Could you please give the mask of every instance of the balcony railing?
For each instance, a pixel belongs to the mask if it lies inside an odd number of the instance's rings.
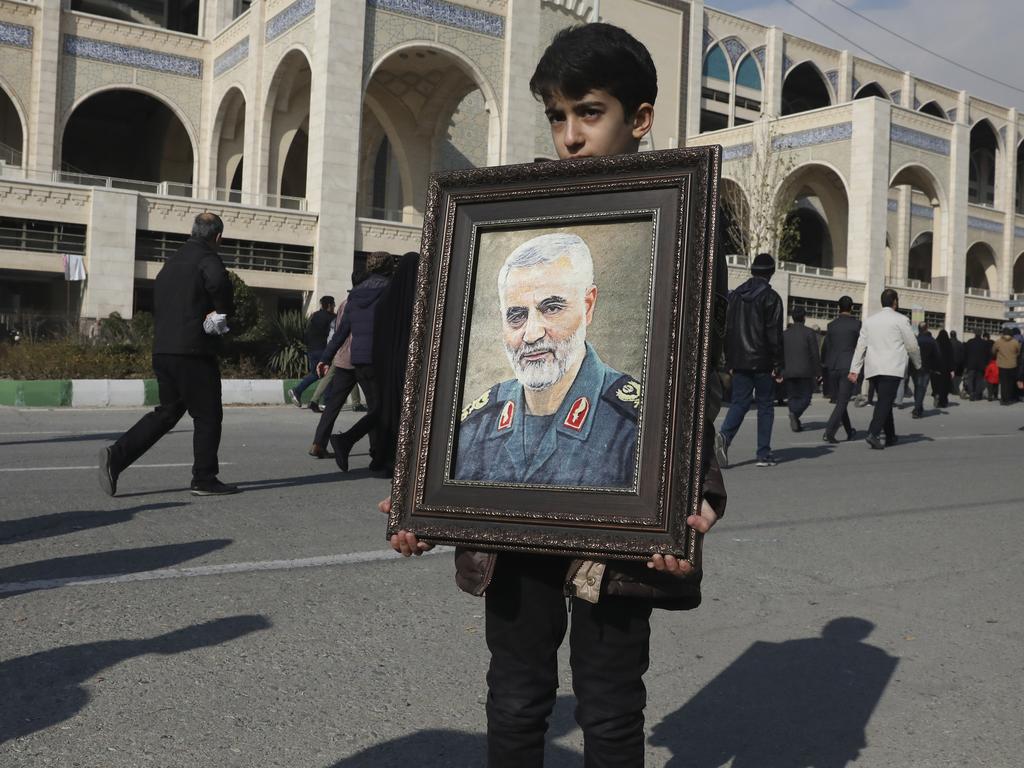
[[[85,225],[35,220],[0,217],[0,248],[11,250],[41,253],[77,254],[85,254],[86,229]]]
[[[987,298],[992,296],[990,289],[984,288],[971,287],[967,287],[965,293],[969,296],[983,297]]]
[[[225,238],[220,244],[218,252],[226,267],[240,269],[305,274],[311,274],[313,270],[313,247]],[[144,261],[164,261],[175,253],[186,240],[187,236],[176,233],[149,231],[138,231],[136,238],[136,259]]]
[[[902,287],[923,290],[933,290],[932,282],[923,280],[908,278],[893,278],[888,281],[888,284],[894,287]]]
[[[307,199],[302,197],[267,194],[254,195],[237,189],[218,188],[214,190],[213,199],[222,202],[278,208],[290,210],[307,211]]]

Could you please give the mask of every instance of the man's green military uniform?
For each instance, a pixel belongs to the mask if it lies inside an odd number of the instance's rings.
[[[495,483],[519,483],[577,487],[633,487],[636,472],[637,428],[641,404],[641,385],[630,376],[607,366],[587,342],[585,357],[577,376],[556,413],[550,416],[527,415],[523,386],[516,378],[495,385],[478,399],[466,405],[462,413],[454,479]]]

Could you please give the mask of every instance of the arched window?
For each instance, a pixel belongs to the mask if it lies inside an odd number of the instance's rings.
[[[982,120],[974,126],[971,132],[970,142],[969,183],[968,188],[969,202],[986,206],[993,206],[995,201],[996,158],[998,148],[998,140],[991,124],[986,120]]]
[[[812,63],[807,61],[793,68],[786,76],[783,84],[782,99],[782,115],[788,115],[830,106],[831,98],[825,79],[818,68]]]
[[[929,102],[921,106],[919,110],[921,113],[928,114],[948,121],[948,116],[946,113],[938,103],[934,101],[929,101]]]
[[[1024,214],[1024,141],[1017,147],[1016,166],[1016,178],[1015,205],[1017,214]]]
[[[889,96],[885,90],[876,82],[872,82],[865,85],[858,90],[853,99],[859,99],[875,97],[881,98],[885,100],[890,100]]]
[[[748,55],[742,62],[737,71],[737,85],[759,91],[762,89],[762,81],[759,68],[753,56]]]
[[[720,45],[715,45],[707,54],[704,61],[703,76],[709,78],[723,81],[727,83],[730,81],[730,71],[728,61],[725,53]]]

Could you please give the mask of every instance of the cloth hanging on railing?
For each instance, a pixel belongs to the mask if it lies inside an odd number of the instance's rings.
[[[63,267],[65,280],[70,281],[82,281],[86,280],[86,273],[83,256],[76,254],[64,254],[62,258],[63,260]]]

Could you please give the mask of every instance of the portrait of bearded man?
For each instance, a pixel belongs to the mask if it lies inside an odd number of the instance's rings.
[[[502,346],[514,377],[496,384],[461,410],[453,480],[490,483],[603,488],[629,488],[635,485],[641,386],[636,379],[605,364],[587,338],[587,330],[595,315],[598,294],[591,251],[580,236],[568,232],[536,236],[511,251],[497,274]]]

